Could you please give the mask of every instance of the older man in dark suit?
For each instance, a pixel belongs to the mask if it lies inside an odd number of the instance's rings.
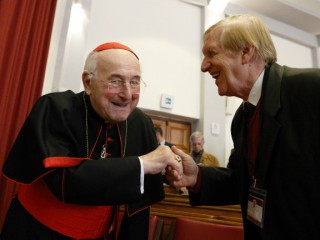
[[[169,179],[174,186],[188,186],[190,190],[190,200],[193,205],[205,204],[215,205],[236,204],[240,203],[242,208],[245,239],[263,240],[304,239],[319,239],[320,213],[319,203],[320,197],[320,69],[300,69],[281,66],[276,63],[276,51],[267,28],[260,19],[252,15],[238,15],[229,17],[212,26],[205,32],[204,37],[202,71],[210,73],[215,80],[220,95],[240,97],[244,101],[237,111],[233,120],[231,131],[234,144],[234,148],[227,168],[206,168],[196,165],[190,157],[181,151],[174,149],[183,159],[184,175],[179,175],[174,170],[167,173]]]

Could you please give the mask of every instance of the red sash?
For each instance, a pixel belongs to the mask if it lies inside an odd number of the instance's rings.
[[[18,196],[19,200],[26,210],[34,217],[43,224],[57,232],[70,237],[78,239],[90,239],[101,238],[108,231],[112,221],[113,210],[112,206],[88,206],[64,203],[56,198],[42,179],[40,179],[30,184],[22,185],[19,190]]]

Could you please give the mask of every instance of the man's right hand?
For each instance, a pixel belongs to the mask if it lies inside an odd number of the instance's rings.
[[[172,169],[178,174],[181,175],[183,170],[182,169],[182,162],[177,160],[177,156],[169,147],[164,145],[160,145],[153,151],[141,156],[140,157],[143,163],[144,171],[145,174],[154,174],[161,173],[168,165]]]
[[[166,177],[170,184],[171,185],[177,188],[184,187],[192,187],[196,184],[198,172],[199,170],[197,165],[191,156],[190,156],[179,149],[175,146],[172,146],[171,149],[176,155],[180,156],[182,160],[183,170],[183,174],[178,173],[175,169],[170,166],[169,165],[166,169]]]

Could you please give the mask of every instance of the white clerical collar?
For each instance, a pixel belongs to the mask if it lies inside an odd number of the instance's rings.
[[[165,140],[163,140],[158,144],[162,145],[165,145]]]
[[[262,86],[263,79],[265,70],[263,70],[254,84],[249,94],[247,101],[248,102],[256,106],[261,96]]]

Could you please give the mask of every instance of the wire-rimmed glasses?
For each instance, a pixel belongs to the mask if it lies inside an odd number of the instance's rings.
[[[126,88],[130,88],[130,89],[132,93],[136,93],[140,92],[141,85],[142,87],[146,87],[146,83],[143,80],[139,79],[133,79],[129,81],[125,81],[120,79],[111,79],[109,80],[102,80],[104,83],[108,85],[108,88],[110,92],[118,93],[122,91]]]
[[[119,78],[115,78],[113,79],[97,80],[100,81],[106,86],[107,86],[109,91],[113,93],[118,93],[122,91],[126,88],[130,89],[132,93],[139,93],[142,85],[143,88],[147,87],[147,85],[143,80],[139,78],[135,78],[129,81],[125,81]],[[89,73],[88,74],[89,78],[91,78],[96,75],[95,74],[91,72]]]

